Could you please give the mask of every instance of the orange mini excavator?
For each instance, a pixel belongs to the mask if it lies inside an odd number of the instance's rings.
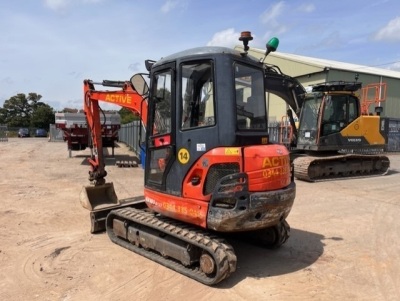
[[[239,39],[245,46],[243,52],[223,47],[204,47],[187,50],[166,57],[158,61],[146,61],[146,67],[149,72],[150,88],[141,74],[134,75],[129,82],[103,81],[100,85],[118,87],[117,91],[95,91],[95,81],[84,80],[84,108],[93,141],[94,155],[89,161],[91,166],[89,178],[93,185],[84,188],[81,195],[82,205],[91,211],[92,232],[106,230],[112,242],[207,285],[213,285],[228,277],[236,270],[236,256],[234,250],[222,237],[224,233],[238,233],[270,248],[279,247],[288,239],[290,228],[286,220],[292,208],[296,191],[289,153],[285,146],[268,143],[267,125],[266,92],[276,93],[283,97],[292,97],[287,77],[273,72],[262,62],[248,55],[248,43],[252,38],[250,32],[243,32]],[[118,200],[112,184],[105,182],[106,173],[102,149],[99,101],[109,102],[131,109],[141,116],[145,129],[145,144],[144,195],[142,199],[128,200]],[[266,55],[277,48],[278,40],[274,37],[267,45]]]

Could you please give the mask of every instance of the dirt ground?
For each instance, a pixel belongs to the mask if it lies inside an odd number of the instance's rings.
[[[312,183],[297,181],[297,197],[288,221],[292,229],[288,242],[278,250],[267,250],[241,242],[232,242],[238,258],[237,271],[228,279],[214,287],[208,287],[111,243],[106,234],[90,235],[90,224],[88,211],[82,208],[79,202],[79,195],[83,186],[88,184],[86,157],[90,154],[89,150],[73,152],[73,157],[68,159],[67,144],[59,142],[49,142],[44,138],[14,138],[0,144],[0,265],[0,300],[254,300],[400,300],[400,155],[391,155],[391,171],[387,176],[381,177]],[[141,195],[143,187],[143,170],[139,168],[121,168],[114,165],[114,159],[108,158],[108,180],[114,183],[117,194],[121,198]],[[116,156],[131,155],[123,144],[115,150]]]

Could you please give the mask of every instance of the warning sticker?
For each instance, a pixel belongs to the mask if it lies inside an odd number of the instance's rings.
[[[198,143],[196,146],[196,150],[199,151],[206,151],[206,144],[204,143]]]
[[[239,155],[240,153],[240,148],[225,148],[225,155]]]

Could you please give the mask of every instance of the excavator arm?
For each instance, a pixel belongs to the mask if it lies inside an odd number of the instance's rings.
[[[84,100],[83,104],[89,130],[90,137],[93,145],[93,155],[88,159],[90,166],[89,175],[89,179],[93,185],[83,187],[80,196],[80,201],[83,207],[91,211],[91,233],[99,232],[104,230],[106,218],[109,212],[114,209],[132,206],[139,208],[145,207],[145,202],[141,199],[131,198],[120,200],[117,196],[112,182],[106,183],[105,178],[107,175],[105,168],[105,162],[103,152],[102,137],[101,114],[104,114],[98,102],[104,102],[121,106],[130,110],[135,114],[140,116],[143,125],[145,126],[147,122],[147,113],[148,111],[147,98],[148,87],[142,75],[137,74],[132,77],[130,81],[105,81],[98,83],[91,80],[84,80]],[[106,87],[111,87],[115,90],[110,91],[106,90],[96,90],[94,85],[100,85]]]
[[[298,80],[290,76],[283,74],[277,66],[269,65],[265,65],[265,82],[266,92],[270,92],[277,95],[282,98],[297,115],[299,115],[301,108],[303,104],[303,97],[306,91],[305,90]]]
[[[296,144],[298,135],[293,116],[293,111],[298,116],[300,116],[300,112],[304,101],[305,90],[298,80],[282,73],[278,66],[270,65],[265,65],[265,82],[266,92],[272,93],[278,96],[283,99],[290,108],[287,111],[289,121],[293,131],[293,138],[292,142]]]
[[[147,117],[147,100],[133,88],[132,82],[128,81],[115,81],[105,80],[101,82],[95,82],[91,80],[84,80],[84,109],[93,146],[93,156],[87,160],[90,162],[89,180],[97,186],[105,184],[105,178],[107,174],[104,161],[102,140],[101,115],[99,114],[104,114],[99,105],[100,101],[121,106],[130,110],[135,114],[140,116],[143,125],[146,125]],[[105,90],[95,90],[95,85],[100,85],[107,87],[118,88],[118,90],[111,91]]]

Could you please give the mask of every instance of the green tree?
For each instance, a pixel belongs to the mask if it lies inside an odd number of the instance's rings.
[[[31,124],[30,122],[31,127],[40,128],[45,128],[43,129],[49,130],[49,125],[55,123],[55,115],[53,109],[49,105],[42,103],[41,103],[36,106],[37,107],[33,110],[31,118]]]
[[[171,92],[167,89],[162,88],[157,90],[156,103],[156,108],[164,118],[170,118],[171,116]]]
[[[139,116],[135,115],[132,111],[126,108],[122,108],[117,112],[120,114],[121,118],[121,124],[126,124],[139,119]]]
[[[2,108],[0,108],[0,124],[7,124],[6,120],[7,122],[8,111],[6,109]]]
[[[60,112],[65,113],[76,113],[81,112],[77,109],[71,108],[65,108]]]
[[[5,114],[4,119],[5,123],[12,127],[19,127],[17,126],[28,127],[30,124],[30,119],[32,112],[32,106],[30,102],[36,103],[42,96],[35,93],[30,93],[27,97],[24,93],[20,93],[12,97],[4,102],[2,113]]]
[[[6,124],[10,127],[42,127],[48,129],[50,123],[54,123],[54,113],[52,108],[39,100],[43,97],[39,94],[35,93],[30,93],[27,95],[19,93],[4,102],[3,108],[0,109],[0,122]]]

